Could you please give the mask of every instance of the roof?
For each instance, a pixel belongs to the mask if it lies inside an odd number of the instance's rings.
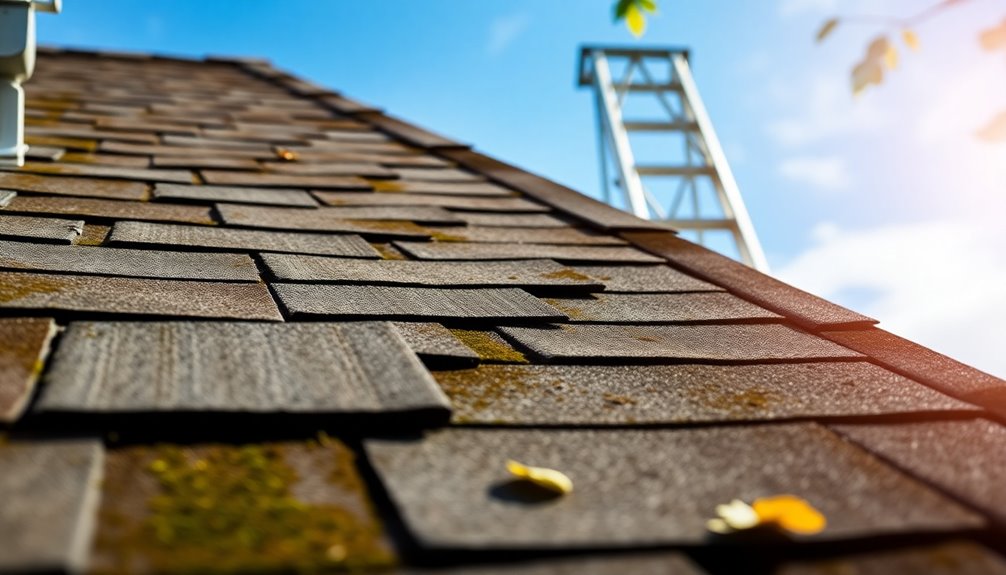
[[[387,570],[405,573],[735,573],[1004,573],[1006,383],[878,328],[874,320],[813,296],[553,182],[253,59],[182,60],[139,55],[47,50],[27,88],[29,163],[0,173],[0,415],[6,429],[0,462],[0,571],[86,570],[96,572]],[[720,535],[707,528],[721,504],[778,496],[799,496],[826,517],[823,532],[793,533],[771,528]],[[507,459],[560,471],[573,482],[573,492],[560,496],[508,474]]]

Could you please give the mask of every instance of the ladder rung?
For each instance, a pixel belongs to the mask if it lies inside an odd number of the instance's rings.
[[[737,230],[737,224],[735,220],[727,219],[670,219],[662,221],[671,227],[678,230]]]
[[[640,176],[675,176],[690,177],[707,175],[710,176],[715,174],[715,169],[711,166],[637,166],[636,169]]]
[[[686,121],[674,121],[670,122],[662,121],[624,121],[624,128],[629,131],[698,131],[697,123]]]
[[[672,91],[680,92],[682,88],[681,84],[677,82],[672,82],[670,83],[648,84],[636,84],[636,83],[627,85],[621,84],[616,84],[615,86],[617,91],[642,92],[651,92],[649,93]]]

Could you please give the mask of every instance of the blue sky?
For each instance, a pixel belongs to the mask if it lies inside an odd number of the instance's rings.
[[[917,53],[905,53],[883,86],[853,99],[847,74],[880,29],[870,26],[842,27],[821,47],[812,38],[823,19],[835,13],[908,14],[929,3],[916,0],[661,0],[662,14],[652,19],[643,43],[689,46],[696,79],[734,170],[775,275],[880,319],[887,328],[1002,376],[1006,374],[1006,224],[1006,146],[978,143],[973,133],[1006,106],[1006,53],[982,53],[976,34],[1006,17],[1006,0],[975,0],[917,28],[923,48]],[[610,0],[386,0],[382,1],[152,0],[65,0],[62,15],[38,17],[40,43],[189,55],[253,55],[457,139],[593,195],[599,190],[591,94],[574,86],[577,47],[583,43],[636,44],[624,27],[612,25]]]

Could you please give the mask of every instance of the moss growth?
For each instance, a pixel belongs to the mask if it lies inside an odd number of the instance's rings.
[[[466,236],[454,234],[450,234],[439,232],[434,230],[430,230],[430,234],[432,239],[436,241],[449,242],[463,242],[469,240]]]
[[[406,260],[407,258],[399,251],[388,243],[371,243],[371,245],[381,256],[384,260]]]
[[[602,398],[608,405],[617,406],[625,406],[637,404],[636,400],[628,396],[609,393],[604,393]]]
[[[570,319],[577,320],[585,319],[585,311],[581,308],[568,305],[569,302],[574,300],[550,298],[546,298],[545,302],[566,314]]]
[[[64,148],[89,152],[95,152],[98,148],[98,142],[95,140],[48,136],[36,136],[26,135],[24,141],[30,145]],[[58,169],[53,173],[61,173]]]
[[[338,493],[340,502],[358,498],[364,503],[355,509],[327,502],[305,502],[294,494],[299,478],[288,457],[294,456],[290,445],[207,446],[194,449],[171,446],[135,449],[143,479],[124,474],[105,486],[106,496],[115,497],[117,490],[129,490],[136,482],[153,482],[152,495],[146,498],[146,512],[139,522],[122,513],[104,513],[98,546],[115,556],[108,571],[237,572],[276,570],[314,573],[323,570],[355,571],[392,566],[395,561],[384,540],[381,527],[366,503],[364,488],[354,469],[353,454],[338,442],[325,438],[323,445],[315,442],[295,447],[331,462],[333,469],[326,478]]]
[[[575,281],[591,281],[590,277],[586,275],[569,268],[543,274],[540,276],[546,279],[567,279]]]
[[[708,407],[726,412],[738,414],[757,412],[768,408],[774,403],[781,399],[776,393],[755,389],[732,392],[728,390],[717,389],[694,388],[688,391],[699,403]]]
[[[53,293],[57,293],[61,291],[64,284],[57,279],[47,278],[30,274],[24,274],[19,276],[18,282],[5,282],[0,285],[0,303],[9,303],[36,294]]]
[[[90,246],[98,246],[103,244],[111,229],[109,226],[86,224],[81,234],[75,242],[77,245]]]
[[[369,181],[375,192],[383,192],[398,193],[405,192],[406,190],[405,186],[400,182],[393,180],[386,180],[370,179]]]
[[[429,236],[433,235],[431,231],[410,221],[388,220],[358,220],[350,219],[346,221],[367,230],[377,232],[392,232],[422,234]]]
[[[468,370],[435,372],[434,376],[440,386],[450,398],[455,409],[454,423],[467,423],[484,420],[479,415],[507,397],[527,397],[532,385],[518,374],[510,372],[513,367],[499,366],[491,370],[492,377],[487,377],[478,370]]]
[[[512,363],[525,364],[529,363],[524,355],[510,346],[499,336],[492,332],[474,330],[450,329],[451,333],[477,354],[482,361],[501,363]]]

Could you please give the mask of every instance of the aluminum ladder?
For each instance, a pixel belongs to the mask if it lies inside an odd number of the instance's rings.
[[[650,49],[585,46],[581,48],[578,68],[578,84],[593,87],[596,103],[603,198],[605,202],[627,210],[642,218],[662,221],[710,248],[733,247],[741,261],[763,272],[768,272],[768,265],[738,187],[695,84],[689,64],[687,50],[668,48]],[[652,163],[638,164],[629,136],[647,133],[649,149],[657,159]],[[648,117],[628,119],[623,116],[627,109],[644,109]],[[716,232],[726,232],[726,247],[723,242]],[[617,187],[622,194],[614,194],[612,187]]]

